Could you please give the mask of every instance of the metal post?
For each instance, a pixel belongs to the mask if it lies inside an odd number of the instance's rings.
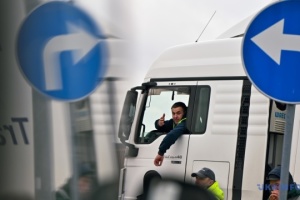
[[[35,198],[40,199],[49,200],[54,198],[53,190],[53,154],[52,156],[53,148],[53,142],[52,115],[51,100],[32,88],[32,100],[33,118],[33,122],[34,154],[34,161],[35,193]],[[26,0],[24,3],[26,13],[28,13],[42,2],[41,0]]]
[[[293,132],[293,128],[295,109],[295,105],[291,104],[287,104],[286,124],[285,129],[283,145],[282,157],[281,166],[280,185],[280,200],[286,200],[289,186],[288,184],[289,182],[289,170],[290,160],[291,144]]]
[[[295,105],[291,104],[287,104],[286,123],[284,137],[282,155],[281,168],[280,181],[280,185],[284,187],[280,187],[280,194],[279,199],[282,200],[286,200],[287,198],[288,190],[289,184],[288,186],[289,178],[289,172],[290,160],[291,144],[293,132],[293,128],[295,109]]]
[[[51,115],[52,117],[51,106],[51,100],[33,89],[32,94],[33,109],[34,133],[34,155],[35,177],[35,195],[36,199],[41,199],[48,200],[52,199],[53,195],[53,154],[52,156],[53,148],[53,134]]]
[[[72,171],[72,180],[70,185],[70,189],[71,199],[73,200],[77,200],[79,199],[78,190],[78,166],[78,160],[76,146],[76,139],[77,141],[76,134],[76,130],[75,125],[76,127],[75,112],[76,108],[74,103],[68,103],[68,105],[70,117],[69,126],[70,124],[70,133],[68,134],[70,142],[71,159]]]

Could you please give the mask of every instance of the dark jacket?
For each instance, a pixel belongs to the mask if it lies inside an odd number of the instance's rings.
[[[173,120],[174,119],[167,120],[165,121],[163,126],[159,126],[158,123],[159,119],[155,121],[155,127],[158,131],[165,132],[166,132],[166,133],[171,131],[175,126],[175,124]]]
[[[159,151],[158,154],[162,156],[163,156],[166,151],[170,148],[170,146],[174,144],[179,137],[183,134],[188,132],[187,128],[186,127],[186,119],[181,120],[176,126],[172,119],[165,121],[163,126],[162,127],[158,126],[158,120],[155,121],[155,126],[157,130],[164,132],[168,132],[167,134],[161,143],[159,147]]]
[[[300,200],[300,190],[298,189],[292,189],[294,190],[290,190],[288,193],[288,195],[287,199],[290,200]],[[295,186],[296,187],[297,187],[296,183]]]
[[[64,185],[57,191],[56,192],[55,197],[56,195],[56,200],[68,200],[72,199],[70,197],[70,185],[71,179],[69,179],[65,185]]]

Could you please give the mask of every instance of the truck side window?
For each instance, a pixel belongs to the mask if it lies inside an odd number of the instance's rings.
[[[160,118],[165,113],[165,120],[169,120],[172,119],[171,106],[176,102],[180,101],[184,103],[188,106],[190,95],[190,87],[157,87],[155,88],[151,88],[148,94],[147,101],[145,107],[144,113],[142,117],[142,121],[139,128],[139,134],[136,138],[136,142],[142,144],[147,144],[151,143],[161,135],[166,134],[165,132],[161,132],[157,131],[154,124],[156,120]]]
[[[196,111],[193,116],[194,124],[194,130],[191,132],[198,134],[203,134],[206,130],[208,115],[209,106],[210,94],[210,88],[207,86],[202,87],[198,88],[196,96],[195,111]]]

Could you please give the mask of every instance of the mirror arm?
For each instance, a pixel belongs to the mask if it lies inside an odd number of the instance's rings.
[[[128,157],[136,157],[138,154],[139,149],[135,147],[135,145],[128,143],[123,139],[125,138],[122,138],[120,139],[123,144],[127,147],[128,147],[125,152],[125,156]]]
[[[143,93],[148,90],[148,89],[152,87],[157,86],[157,83],[155,82],[144,82],[146,83],[142,83],[142,86],[138,86],[130,89],[132,90],[130,91],[142,90],[142,94]]]

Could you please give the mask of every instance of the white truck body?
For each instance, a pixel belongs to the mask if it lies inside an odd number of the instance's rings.
[[[225,199],[241,199],[246,200],[263,199],[263,187],[268,166],[273,167],[281,164],[281,156],[284,132],[286,111],[278,109],[275,103],[257,90],[248,79],[243,68],[241,56],[242,37],[221,39],[176,46],[166,50],[153,64],[146,75],[143,86],[134,88],[130,91],[142,90],[134,115],[130,111],[128,116],[123,112],[123,119],[135,116],[127,126],[131,126],[130,133],[122,129],[123,120],[120,124],[119,136],[128,146],[128,152],[120,177],[119,199],[130,200],[134,199],[143,192],[143,178],[146,171],[155,170],[164,178],[171,177],[187,183],[194,183],[191,173],[199,170],[203,167],[209,167],[215,172],[216,178],[224,192]],[[178,100],[188,103],[187,126],[191,133],[184,134],[175,142],[165,154],[162,166],[158,167],[154,165],[154,159],[157,154],[159,146],[166,134],[160,134],[150,141],[146,136],[153,128],[154,121],[166,113],[166,120],[171,118],[171,105]],[[290,162],[290,171],[296,182],[300,180],[300,171],[295,170],[300,168],[300,151],[298,147],[300,141],[299,134],[299,106],[296,106]],[[162,95],[163,91],[170,91],[169,99]],[[182,94],[186,94],[186,98],[182,98]]]

